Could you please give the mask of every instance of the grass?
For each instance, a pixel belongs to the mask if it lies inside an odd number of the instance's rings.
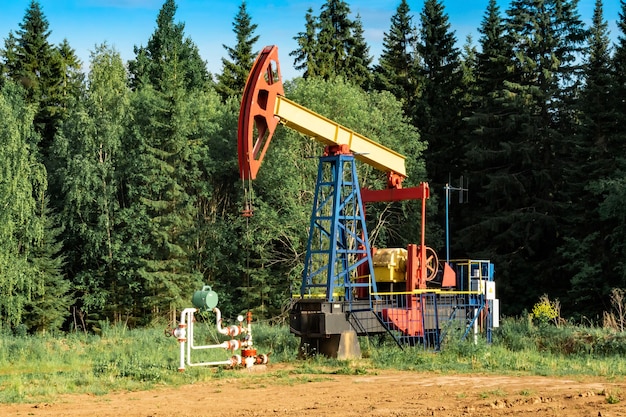
[[[472,373],[491,373],[515,375],[568,376],[599,376],[611,379],[626,376],[626,362],[618,355],[601,357],[581,354],[573,356],[569,355],[547,354],[531,349],[512,352],[500,346],[487,346],[471,354],[465,354],[453,351],[444,350],[440,353],[425,352],[420,348],[410,348],[403,351],[397,348],[382,348],[372,352],[371,357],[375,366],[386,369],[398,369],[412,371],[427,371],[450,374],[455,373],[467,374]]]
[[[486,399],[492,397],[504,397],[508,394],[505,391],[498,389],[490,391],[484,391],[479,394],[480,399]]]
[[[618,404],[621,400],[621,396],[619,391],[606,391],[608,392],[604,392],[605,397],[608,404]]]
[[[3,334],[0,340],[0,403],[52,401],[60,394],[86,393],[102,395],[115,391],[132,391],[149,389],[159,386],[176,386],[206,381],[217,381],[229,378],[252,378],[257,385],[291,385],[326,380],[335,375],[358,375],[375,374],[380,370],[388,369],[453,374],[489,374],[567,376],[597,376],[612,380],[622,380],[626,374],[626,362],[623,357],[625,338],[596,329],[570,328],[557,332],[553,329],[539,329],[517,321],[503,324],[491,345],[481,342],[473,344],[451,336],[439,354],[417,347],[399,348],[390,339],[378,343],[366,338],[360,339],[364,359],[357,361],[343,361],[317,356],[302,360],[295,360],[299,342],[284,326],[257,325],[254,329],[254,342],[259,353],[270,353],[271,363],[290,363],[289,367],[277,367],[262,373],[241,373],[222,368],[188,367],[184,373],[178,372],[179,350],[177,340],[164,337],[162,328],[148,328],[129,330],[120,326],[103,326],[100,334],[23,335],[19,336]],[[212,325],[199,323],[196,327],[196,340],[208,343],[218,342]],[[230,356],[229,352],[213,348],[210,358],[197,358],[203,360],[223,360]],[[617,403],[622,399],[619,392],[606,393],[607,403]],[[499,396],[497,391],[484,392],[488,396]],[[533,391],[527,390],[524,395],[531,395]]]

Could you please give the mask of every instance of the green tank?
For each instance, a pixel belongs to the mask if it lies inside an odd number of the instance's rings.
[[[212,291],[211,286],[206,285],[199,291],[195,291],[192,298],[192,304],[198,309],[202,311],[209,311],[216,307],[218,303],[218,296],[216,292]]]

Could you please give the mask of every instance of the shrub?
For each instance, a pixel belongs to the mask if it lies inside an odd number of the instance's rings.
[[[603,312],[603,327],[612,329],[616,331],[623,332],[626,330],[626,290],[619,288],[613,288],[611,292],[611,298],[612,312]]]
[[[536,348],[537,329],[533,325],[529,315],[525,315],[520,318],[504,318],[501,322],[499,328],[494,329],[493,338],[493,343],[502,346],[509,350],[516,352]]]
[[[551,301],[546,293],[540,297],[539,302],[534,305],[532,311],[532,317],[535,322],[541,325],[545,325],[549,323],[553,323],[558,326],[561,322],[560,311],[560,302],[557,300]]]
[[[252,328],[253,340],[255,347],[259,353],[271,353],[270,361],[282,361],[295,360],[300,340],[290,333],[288,326],[272,326],[257,322],[252,322]]]

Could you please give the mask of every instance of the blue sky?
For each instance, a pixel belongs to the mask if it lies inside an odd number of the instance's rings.
[[[106,42],[117,49],[125,61],[134,57],[133,47],[146,44],[156,26],[156,17],[165,0],[40,0],[41,7],[50,24],[50,42],[58,43],[66,37],[84,65],[88,66],[90,53],[96,45]],[[223,43],[232,47],[236,43],[232,24],[242,0],[177,0],[178,8],[175,21],[185,23],[185,32],[197,45],[211,72],[221,72],[221,59],[225,54]],[[268,44],[276,44],[279,48],[283,78],[289,79],[299,74],[292,68],[293,60],[288,54],[297,47],[293,37],[304,30],[306,10],[311,7],[316,16],[325,0],[247,0],[247,8],[253,23],[258,25],[255,34],[260,36],[257,46],[257,50]],[[359,14],[363,23],[364,33],[375,62],[381,49],[384,32],[388,31],[391,18],[401,0],[347,0],[353,15]],[[444,0],[445,9],[460,46],[464,43],[466,36],[471,33],[476,44],[478,39],[477,29],[483,17],[488,0]],[[0,38],[5,39],[9,32],[17,30],[31,0],[3,0],[0,16]],[[619,8],[619,0],[604,0],[604,12],[610,28],[612,39],[616,39],[618,32],[616,24]],[[589,25],[595,0],[580,0],[579,7],[581,18]],[[423,0],[408,0],[416,25],[419,21],[419,14],[423,6]],[[500,0],[502,12],[508,7],[509,0]]]

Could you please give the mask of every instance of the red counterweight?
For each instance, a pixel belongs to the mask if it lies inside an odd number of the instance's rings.
[[[238,152],[240,175],[243,180],[254,180],[269,145],[272,136],[280,120],[274,113],[277,95],[285,95],[282,82],[278,57],[278,49],[274,46],[266,46],[258,56],[249,75],[243,95],[238,124]]]

